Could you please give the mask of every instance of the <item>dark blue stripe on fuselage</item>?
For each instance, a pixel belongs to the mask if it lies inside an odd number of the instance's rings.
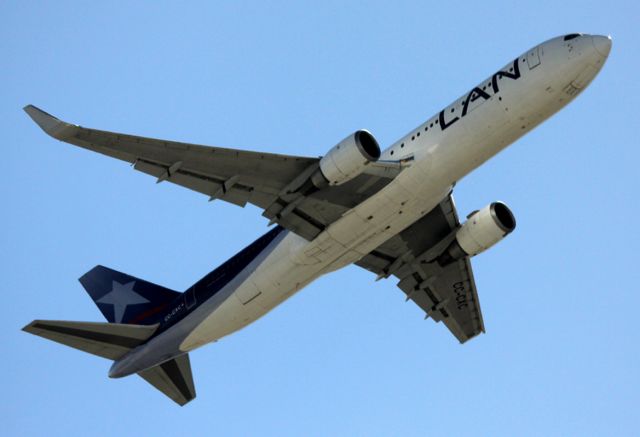
[[[165,331],[186,317],[223,288],[250,264],[285,228],[278,226],[268,232],[201,279],[172,302],[167,311],[157,316],[154,320],[150,320],[149,324],[159,323],[160,325],[153,337]]]

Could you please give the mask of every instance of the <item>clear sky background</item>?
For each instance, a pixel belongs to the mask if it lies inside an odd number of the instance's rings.
[[[638,257],[638,165],[640,8],[635,1],[553,1],[529,2],[221,2],[1,2],[0,7],[0,128],[3,133],[0,179],[0,260],[2,311],[0,322],[2,396],[0,411],[3,435],[333,435],[636,435],[640,385]],[[44,134],[20,109],[30,102],[63,119],[89,127],[197,143],[318,157],[356,128],[369,128],[385,147],[522,52],[548,38],[577,31],[613,35],[613,47],[608,63],[589,88],[565,109],[459,183],[454,192],[461,217],[497,199],[508,202],[518,219],[518,229],[500,245],[473,260],[487,333],[461,347],[443,325],[430,321],[396,288],[394,279],[374,283],[373,275],[354,266],[322,278],[245,330],[190,354],[198,397],[182,409],[136,376],[110,381],[107,361],[19,331],[34,318],[102,321],[102,316],[76,279],[98,263],[181,291],[267,230],[267,223],[256,207],[238,208],[167,183],[159,184],[121,162],[53,140]]]

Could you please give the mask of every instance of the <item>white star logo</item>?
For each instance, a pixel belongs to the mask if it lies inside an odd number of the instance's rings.
[[[126,309],[130,305],[140,304],[150,302],[132,289],[136,282],[134,281],[124,284],[122,284],[116,281],[112,281],[112,290],[96,301],[97,303],[110,304],[114,306],[114,318],[116,323],[121,323]]]

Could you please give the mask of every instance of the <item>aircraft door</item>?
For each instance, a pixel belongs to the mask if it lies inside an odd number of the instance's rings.
[[[195,287],[191,287],[185,294],[185,300],[186,308],[189,309],[193,307],[197,303],[195,293]]]
[[[529,69],[530,70],[531,70],[541,64],[540,55],[540,46],[538,46],[533,49],[527,53],[527,62]]]

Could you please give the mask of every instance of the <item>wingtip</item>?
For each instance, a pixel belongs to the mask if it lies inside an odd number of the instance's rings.
[[[23,109],[34,121],[40,125],[41,122],[48,121],[55,121],[60,122],[60,120],[52,115],[46,112],[32,104],[29,104],[23,107]]]
[[[172,399],[181,407],[183,407],[192,401],[196,398],[195,394],[194,393],[193,397],[186,399],[179,399],[181,400]]]
[[[47,134],[57,139],[63,140],[72,136],[72,130],[78,127],[62,121],[50,114],[31,104],[27,104],[23,109],[36,124]]]
[[[33,327],[38,321],[39,320],[34,320],[20,329],[23,331],[29,333],[33,333]]]

